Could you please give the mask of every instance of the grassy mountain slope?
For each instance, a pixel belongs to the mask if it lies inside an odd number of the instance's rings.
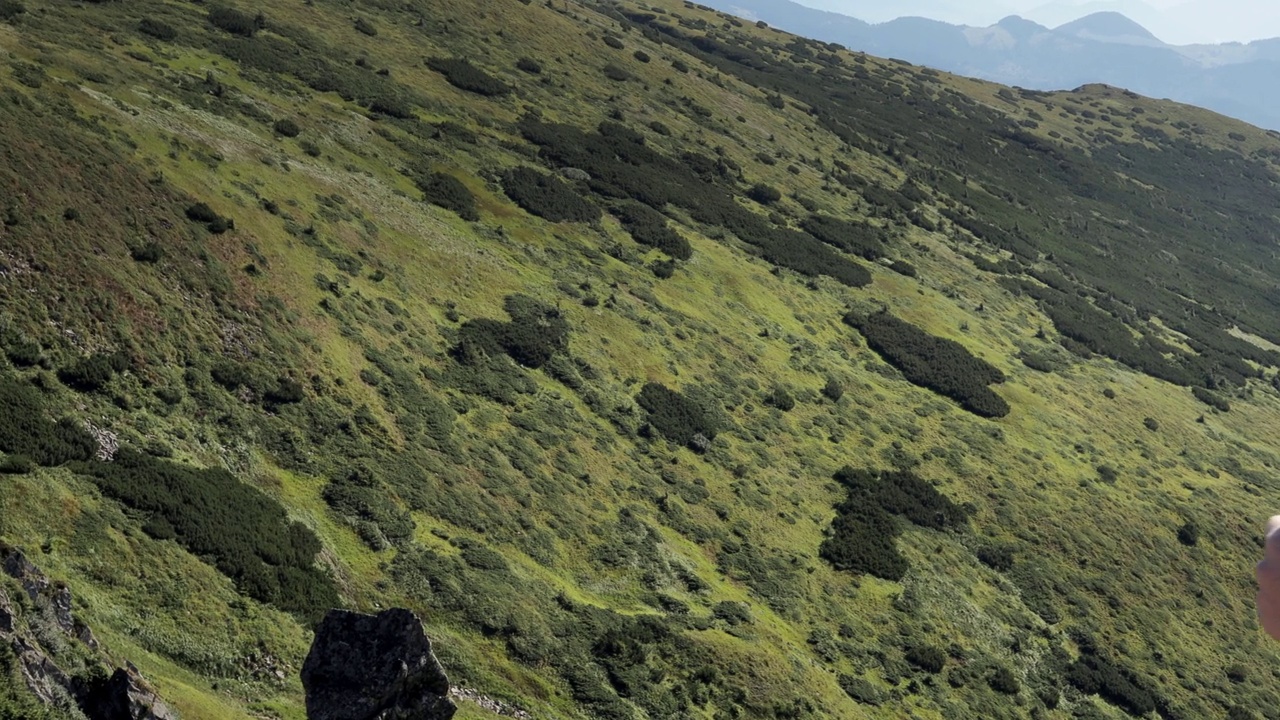
[[[546,718],[903,717],[1275,717],[1275,653],[1252,617],[1251,562],[1272,494],[1280,411],[1274,203],[1280,139],[1213,114],[1100,86],[1057,94],[1022,92],[852,53],[688,5],[488,2],[266,4],[238,9],[153,1],[78,4],[1,1],[0,330],[2,334],[0,540],[23,547],[50,576],[67,582],[110,657],[131,659],[185,718],[303,717],[299,669],[316,615],[334,602],[365,610],[402,604],[421,613],[454,682]],[[113,463],[99,460],[85,424],[120,441]],[[0,717],[21,716],[17,705],[0,694]],[[464,701],[460,718],[495,716]]]

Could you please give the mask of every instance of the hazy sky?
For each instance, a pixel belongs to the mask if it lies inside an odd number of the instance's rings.
[[[801,4],[844,13],[871,22],[882,22],[903,15],[916,15],[967,25],[987,26],[1010,14],[1015,14],[1052,27],[1096,11],[1118,11],[1143,25],[1163,40],[1175,44],[1210,43],[1234,41],[1245,42],[1258,39],[1280,37],[1280,3],[1276,0],[897,0],[891,3],[880,0],[798,0]]]

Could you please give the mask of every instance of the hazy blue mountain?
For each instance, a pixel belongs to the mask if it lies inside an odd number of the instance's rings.
[[[1087,83],[1103,83],[1131,89],[1141,94],[1195,104],[1267,128],[1280,129],[1280,94],[1269,92],[1280,72],[1280,39],[1240,43],[1177,46],[1165,43],[1142,25],[1119,12],[1103,10],[1052,28],[1012,15],[988,27],[971,27],[918,17],[904,17],[876,24],[782,0],[717,0],[711,5],[793,32],[881,56],[888,56],[978,78],[1040,90],[1071,89]]]

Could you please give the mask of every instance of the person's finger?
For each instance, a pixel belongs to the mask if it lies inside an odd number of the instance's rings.
[[[1265,535],[1268,539],[1280,529],[1280,515],[1274,515],[1267,520]]]
[[[1272,516],[1266,523],[1265,534],[1264,558],[1275,563],[1280,564],[1280,515]]]

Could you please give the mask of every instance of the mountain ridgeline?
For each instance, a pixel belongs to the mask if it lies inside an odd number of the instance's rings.
[[[70,689],[101,686],[102,655],[126,659],[182,718],[304,717],[302,667],[318,621],[333,609],[407,608],[419,618],[450,681],[429,698],[463,718],[885,718],[1276,717],[1275,650],[1256,628],[1248,573],[1280,460],[1280,254],[1280,136],[1218,115],[1099,84],[1057,94],[1003,87],[799,37],[696,4],[526,0],[176,4],[149,0],[76,4],[0,1],[0,302],[0,538],[69,592],[94,645],[48,626],[50,593],[27,593],[15,573],[0,577],[0,596]],[[82,715],[73,701],[32,686],[29,651],[0,646],[0,720]],[[352,678],[331,651],[321,675]]]
[[[1244,43],[1175,45],[1164,42],[1141,25],[1118,12],[1096,12],[1052,28],[1014,15],[987,27],[973,27],[930,19],[932,14],[901,11],[898,18],[877,24],[785,0],[718,0],[716,7],[778,26],[789,31],[882,56],[899,58],[947,71],[1001,83],[1041,90],[1060,90],[1092,83],[1107,83],[1155,97],[1166,97],[1203,107],[1268,128],[1280,129],[1280,106],[1268,88],[1280,65],[1280,39],[1273,38]],[[847,12],[858,17],[856,8]]]

